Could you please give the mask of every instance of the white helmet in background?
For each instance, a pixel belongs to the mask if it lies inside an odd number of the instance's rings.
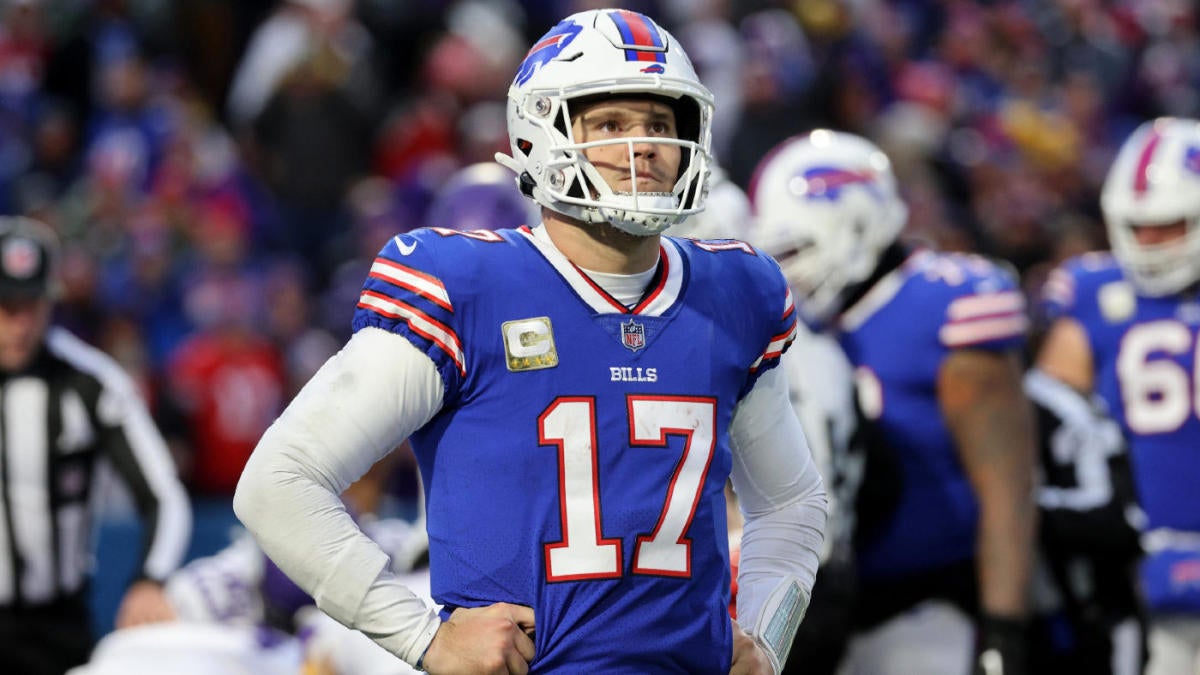
[[[1151,296],[1163,296],[1181,291],[1200,280],[1200,121],[1180,118],[1162,118],[1143,124],[1124,142],[1106,178],[1101,195],[1101,205],[1113,254],[1129,278],[1142,293]],[[1134,227],[1172,226],[1180,223],[1187,227],[1184,239],[1155,244],[1140,244],[1135,237]]]
[[[721,239],[746,239],[748,229],[752,218],[752,209],[746,193],[730,179],[726,173],[717,163],[713,162],[710,166],[709,188],[703,211],[693,215],[668,229],[665,233],[672,236],[704,240]]]
[[[507,118],[512,157],[497,152],[496,160],[516,172],[522,190],[540,204],[566,216],[591,223],[608,223],[634,235],[653,235],[703,209],[709,167],[713,103],[711,94],[700,82],[687,55],[672,36],[646,16],[626,10],[608,9],[576,13],[557,24],[530,49],[519,69],[507,95]],[[580,98],[600,95],[610,97],[649,95],[660,97],[674,109],[679,139],[631,137],[578,144],[572,134],[571,105]],[[680,172],[671,192],[614,193],[582,151],[598,145],[626,145],[632,158],[634,143],[675,144],[681,146]]]
[[[749,241],[777,259],[793,291],[804,316],[820,324],[842,309],[846,288],[866,280],[874,271],[884,250],[897,239],[907,218],[907,207],[900,197],[889,158],[875,145],[856,135],[822,129],[782,142],[759,163],[749,191],[756,217]]]

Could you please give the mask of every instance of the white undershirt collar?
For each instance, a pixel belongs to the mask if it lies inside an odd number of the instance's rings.
[[[657,264],[643,272],[632,274],[621,274],[607,273],[590,270],[577,265],[575,266],[584,273],[598,286],[614,299],[630,308],[636,305],[643,297],[658,268]],[[531,229],[533,236],[549,245],[560,255],[566,256],[555,246],[543,224]]]

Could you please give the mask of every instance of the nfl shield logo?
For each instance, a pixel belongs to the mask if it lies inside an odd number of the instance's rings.
[[[641,349],[645,346],[645,334],[644,325],[636,322],[631,318],[628,322],[621,324],[622,334],[622,344],[627,348],[635,352]]]

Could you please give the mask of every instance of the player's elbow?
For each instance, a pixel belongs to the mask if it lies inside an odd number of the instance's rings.
[[[252,533],[257,531],[259,520],[264,518],[272,501],[269,497],[270,490],[269,469],[262,441],[249,458],[239,478],[233,498],[233,509],[236,516]]]

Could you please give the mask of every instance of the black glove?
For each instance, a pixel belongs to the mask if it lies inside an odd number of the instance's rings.
[[[1025,620],[985,615],[980,619],[976,652],[973,669],[974,675],[1026,675],[1029,671],[1028,663],[1027,626]]]

